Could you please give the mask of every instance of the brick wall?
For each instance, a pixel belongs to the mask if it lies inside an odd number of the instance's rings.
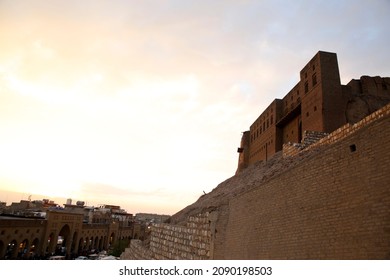
[[[229,205],[229,215],[223,244],[215,254],[225,259],[390,259],[390,130],[390,106],[387,106],[354,125],[345,125],[309,147],[313,153],[285,172],[230,200]]]
[[[286,157],[294,156],[298,154],[298,153],[316,143],[321,139],[327,136],[328,134],[329,133],[314,131],[304,131],[303,136],[301,143],[292,143],[290,142],[283,144],[283,156]]]
[[[150,251],[148,247],[144,246],[141,240],[135,239],[134,239],[130,241],[130,245],[128,249],[127,247],[124,252],[121,255],[121,259],[128,260],[151,260],[155,259],[152,252]]]
[[[311,149],[325,145],[328,145],[337,142],[354,133],[364,127],[375,121],[390,115],[390,103],[382,108],[358,122],[352,125],[351,124],[347,124],[339,128],[330,134],[319,132],[315,132],[305,131],[303,138],[302,143],[288,143],[283,145],[283,156],[292,156],[296,155],[303,150]]]
[[[179,222],[184,221],[185,226],[171,224],[156,226],[152,230],[149,246],[144,246],[138,241],[133,241],[121,258],[126,259],[390,259],[390,144],[390,104],[354,125],[345,125],[328,135],[314,132],[307,132],[303,135],[302,148],[298,152],[289,146],[293,152],[289,157],[282,157],[277,154],[267,162],[255,164],[222,183],[211,192],[172,217]],[[201,209],[215,209],[206,213]]]
[[[198,260],[212,259],[214,247],[213,244],[215,230],[216,212],[205,212],[197,215],[188,217],[187,222],[185,226],[166,224],[156,224],[151,227],[151,231],[149,243],[146,247],[140,240],[132,240],[130,245],[121,256],[122,259],[146,259],[169,260],[177,259]]]

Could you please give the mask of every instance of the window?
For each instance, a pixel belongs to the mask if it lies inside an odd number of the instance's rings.
[[[307,112],[306,115],[306,117],[309,117],[309,112]]]
[[[308,91],[308,82],[306,81],[304,86],[305,88],[305,93],[309,92]]]
[[[314,87],[317,83],[316,73],[314,73],[312,77],[312,84]]]
[[[317,111],[317,107],[315,105],[314,107],[314,111]]]
[[[273,115],[271,115],[271,119],[270,120],[272,126],[273,123]]]

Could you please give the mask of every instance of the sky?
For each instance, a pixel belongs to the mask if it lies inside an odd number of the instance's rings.
[[[0,0],[0,200],[9,203],[30,197],[34,199],[51,198],[61,205],[68,198],[84,201],[89,205],[115,204],[131,213],[144,212],[166,214],[174,214],[234,175],[238,161],[237,148],[242,134],[275,98],[282,98],[299,80],[299,72],[319,50],[337,53],[342,84],[365,75],[390,77],[389,0],[323,1],[234,0],[212,1],[161,0],[157,1],[114,0],[108,1],[50,0]]]

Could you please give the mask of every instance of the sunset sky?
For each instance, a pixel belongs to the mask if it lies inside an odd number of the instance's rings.
[[[0,201],[18,201],[31,195],[33,199],[51,198],[62,205],[66,198],[86,201],[88,205],[109,204],[119,205],[130,213],[145,212],[172,214],[192,203],[205,192],[209,192],[221,182],[234,175],[238,159],[237,149],[242,135],[273,99],[282,97],[299,81],[299,72],[318,50],[337,52],[342,84],[364,75],[390,76],[390,0],[358,1],[253,1],[249,0],[197,1],[174,0],[148,1],[114,0],[110,1],[50,0],[0,0]]]

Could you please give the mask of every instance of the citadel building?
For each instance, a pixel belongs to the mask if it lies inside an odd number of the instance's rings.
[[[300,72],[300,80],[283,99],[275,99],[242,136],[239,152],[239,165],[235,175],[221,183],[211,191],[172,216],[166,223],[151,226],[147,242],[133,239],[120,258],[125,259],[189,259],[193,260],[282,259],[390,259],[390,144],[390,78],[362,76],[359,80],[352,80],[346,85],[341,85],[336,54],[319,51]]]
[[[252,164],[259,161],[266,161],[277,152],[282,150],[283,144],[290,143],[301,143],[305,131],[312,131],[329,133],[347,123],[355,123],[364,117],[386,105],[390,100],[390,78],[373,77],[363,76],[358,80],[353,79],[346,85],[341,85],[337,57],[335,53],[320,51],[300,70],[300,81],[281,99],[275,99],[260,115],[252,124],[249,131],[245,131],[242,136],[240,148],[238,148],[239,158],[237,173]]]

